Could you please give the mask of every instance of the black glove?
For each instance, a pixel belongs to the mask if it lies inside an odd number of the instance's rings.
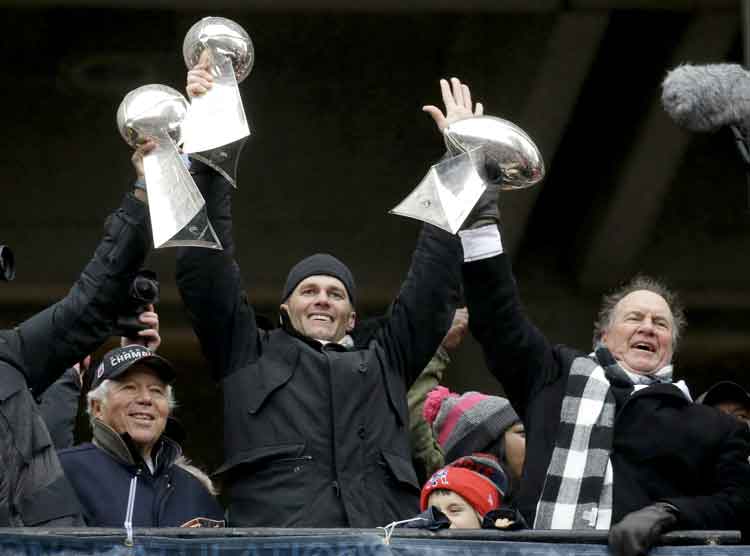
[[[413,528],[424,529],[432,531],[449,528],[451,524],[450,520],[437,507],[431,506],[426,510],[415,517],[420,518],[397,525],[398,528]]]
[[[660,502],[627,514],[620,522],[610,528],[609,535],[609,545],[611,553],[615,556],[645,556],[652,545],[658,540],[661,535],[674,527],[678,520],[678,509],[670,504]]]
[[[489,511],[484,517],[481,526],[482,529],[500,529],[510,531],[520,530],[529,528],[525,520],[518,510],[510,507],[505,507]]]
[[[481,196],[461,227],[461,229],[476,229],[485,226],[495,224],[499,224],[499,220],[498,197],[500,189],[499,185],[494,183],[485,182],[486,189]]]

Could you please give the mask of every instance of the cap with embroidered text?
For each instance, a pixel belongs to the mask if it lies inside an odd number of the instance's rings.
[[[91,388],[96,388],[105,380],[115,380],[126,372],[135,364],[144,365],[155,371],[165,383],[172,383],[176,376],[176,372],[170,363],[164,358],[156,354],[147,348],[139,345],[131,345],[114,349],[106,353],[94,376]]]

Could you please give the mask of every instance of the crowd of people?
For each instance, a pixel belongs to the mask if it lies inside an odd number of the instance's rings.
[[[747,530],[750,514],[750,396],[738,383],[721,382],[694,401],[686,383],[673,380],[672,360],[685,328],[685,316],[676,296],[662,283],[641,275],[603,298],[591,350],[552,344],[526,317],[502,240],[497,200],[499,184],[492,181],[456,236],[424,223],[407,274],[386,316],[370,320],[357,318],[357,282],[346,264],[328,253],[315,253],[291,267],[279,300],[280,327],[261,328],[243,286],[232,235],[232,187],[223,176],[195,159],[189,169],[205,198],[208,216],[224,249],[179,248],[176,281],[199,342],[223,394],[224,463],[210,477],[184,457],[170,415],[175,405],[175,368],[159,354],[158,316],[152,306],[139,316],[144,329],[90,367],[91,387],[85,395],[93,441],[72,447],[72,425],[86,364],[73,368],[111,336],[127,300],[129,284],[142,265],[149,248],[148,191],[143,186],[143,158],[156,144],[147,140],[132,157],[139,184],[107,221],[104,237],[67,297],[0,336],[0,526],[80,525],[134,528],[172,526],[375,527],[398,521],[412,527],[582,530],[608,530],[613,554],[642,555],[665,532],[677,529]],[[454,350],[469,330],[482,346],[488,369],[501,383],[508,398],[475,392],[453,393],[440,384]],[[466,85],[455,79],[440,81],[444,108],[424,107],[440,131],[452,122],[483,113]],[[188,71],[187,94],[200,96],[212,87],[212,76],[203,63]],[[222,485],[225,506],[219,505],[214,479]]]

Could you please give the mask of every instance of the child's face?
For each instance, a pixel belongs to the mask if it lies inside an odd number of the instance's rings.
[[[459,529],[477,529],[481,528],[481,518],[471,505],[460,495],[452,491],[436,491],[430,495],[427,502],[428,506],[435,506],[448,517],[451,523],[450,528]]]
[[[504,432],[505,458],[509,470],[516,480],[520,480],[522,473],[525,457],[525,433],[523,423],[518,422]]]

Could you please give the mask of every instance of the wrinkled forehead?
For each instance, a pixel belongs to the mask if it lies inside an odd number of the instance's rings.
[[[614,309],[615,316],[622,316],[631,312],[636,312],[666,318],[673,323],[673,316],[670,308],[665,299],[660,295],[647,290],[638,290],[628,294],[619,301]]]

